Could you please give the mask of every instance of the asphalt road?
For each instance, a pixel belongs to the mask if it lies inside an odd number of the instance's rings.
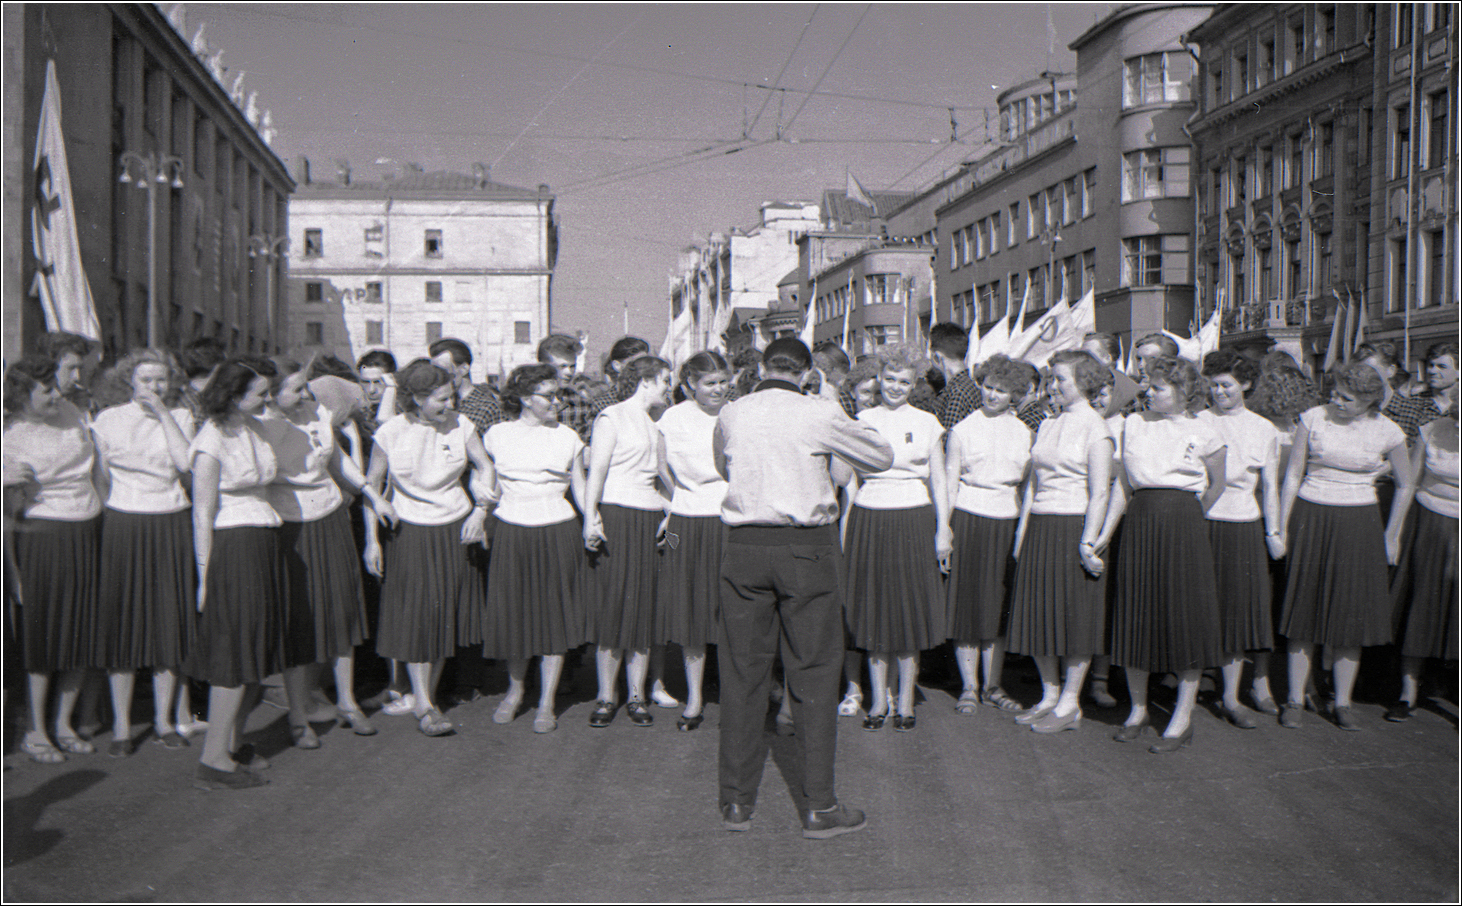
[[[1455,707],[1436,703],[1403,724],[1385,723],[1379,703],[1359,704],[1364,731],[1348,734],[1313,713],[1300,730],[1283,730],[1268,717],[1252,732],[1228,727],[1201,698],[1193,747],[1165,757],[1108,738],[1126,712],[1089,706],[1079,731],[1040,737],[989,707],[962,717],[947,690],[925,686],[914,733],[865,732],[856,719],[840,720],[838,791],[844,803],[869,812],[867,829],[829,841],[802,840],[785,767],[788,741],[769,732],[770,757],[751,833],[726,833],[716,810],[717,707],[711,703],[701,729],[679,734],[671,711],[657,709],[653,728],[635,728],[622,715],[602,731],[589,728],[592,658],[560,700],[560,730],[535,736],[530,710],[506,727],[490,721],[502,691],[449,711],[460,731],[448,738],[424,738],[408,717],[375,716],[379,735],[362,739],[339,727],[323,734],[319,751],[291,749],[283,712],[263,704],[250,719],[251,738],[273,762],[268,787],[203,794],[189,785],[198,749],[171,751],[145,741],[130,759],[78,755],[60,767],[36,765],[9,749],[4,777],[5,901],[1109,901],[1458,901],[1458,733]],[[1032,671],[1012,661],[1008,685],[1019,699],[1037,698]],[[1172,694],[1156,690],[1154,719],[1163,720]]]

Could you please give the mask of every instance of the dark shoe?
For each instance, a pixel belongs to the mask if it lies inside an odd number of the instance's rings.
[[[1149,747],[1149,752],[1156,754],[1170,754],[1188,746],[1192,743],[1193,735],[1193,729],[1191,725],[1181,734],[1175,737],[1169,737],[1165,736]]]
[[[126,738],[113,740],[110,744],[108,750],[108,756],[114,758],[126,758],[133,754],[133,744],[131,740]]]
[[[860,810],[847,808],[839,804],[827,809],[809,811],[803,814],[803,837],[810,839],[825,839],[859,830],[866,826],[866,815]]]
[[[909,732],[915,729],[916,723],[916,719],[915,715],[907,715],[895,714],[893,720],[894,730],[901,732]]]
[[[614,719],[617,709],[617,705],[611,702],[603,701],[597,701],[589,720],[589,725],[594,728],[600,728],[607,727]]]
[[[648,727],[653,725],[654,719],[653,715],[643,701],[633,700],[627,703],[626,711],[633,725],[640,727]]]
[[[1290,729],[1297,729],[1301,727],[1304,710],[1304,704],[1287,703],[1280,708],[1279,724],[1283,727]]]
[[[720,806],[723,822],[723,826],[726,830],[736,832],[743,832],[751,830],[751,824],[754,806],[731,803]]]
[[[866,715],[862,725],[865,730],[876,731],[882,728],[887,717],[887,712],[878,715],[870,714]]]
[[[1220,714],[1235,727],[1246,730],[1257,729],[1257,724],[1249,715],[1248,711],[1241,706],[1235,709],[1220,705]]]
[[[1145,718],[1141,723],[1133,725],[1124,725],[1115,732],[1112,737],[1114,741],[1123,742],[1130,742],[1138,740],[1147,730],[1151,724]]]
[[[237,751],[229,756],[239,765],[247,767],[254,771],[265,770],[272,766],[268,759],[258,754],[253,743],[246,743],[241,745]]]
[[[1272,697],[1266,697],[1261,699],[1255,699],[1255,707],[1259,712],[1270,715],[1279,715],[1279,708],[1275,701]]]
[[[1113,708],[1118,704],[1117,699],[1110,694],[1108,680],[1093,680],[1091,684],[1090,696],[1094,703],[1103,708]]]
[[[1335,706],[1333,711],[1337,725],[1343,730],[1350,731],[1359,731],[1361,726],[1351,706]]]
[[[162,735],[154,737],[154,741],[168,749],[180,749],[189,747],[190,744],[186,737],[175,731],[173,731]]]
[[[196,770],[194,784],[195,788],[205,791],[213,791],[229,789],[245,789],[266,785],[269,781],[265,778],[241,767],[232,772],[222,771],[200,763]]]
[[[1410,703],[1403,701],[1397,701],[1388,708],[1384,716],[1387,721],[1394,722],[1403,722],[1410,719],[1413,707]]]
[[[682,715],[677,720],[677,730],[684,732],[688,732],[696,729],[702,724],[704,717],[703,713],[688,717]]]

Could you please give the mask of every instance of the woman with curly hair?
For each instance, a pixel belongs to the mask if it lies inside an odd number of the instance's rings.
[[[3,402],[7,420],[4,430],[4,485],[22,498],[14,536],[15,565],[20,587],[22,651],[27,679],[30,722],[20,748],[34,761],[45,764],[62,763],[69,754],[90,754],[95,747],[76,733],[72,719],[86,670],[104,665],[98,636],[99,560],[102,502],[92,481],[96,450],[81,411],[61,396],[57,386],[57,362],[48,356],[32,355],[19,360],[6,369]],[[53,738],[46,728],[52,677],[59,673]]]
[[[1287,471],[1288,458],[1300,414],[1325,402],[1314,382],[1300,367],[1288,353],[1276,350],[1267,354],[1260,360],[1258,377],[1248,407],[1256,413],[1270,420],[1280,432],[1280,456],[1279,467],[1281,476]]]
[[[204,790],[250,788],[268,782],[244,766],[250,760],[238,745],[246,691],[252,694],[268,675],[299,665],[288,658],[286,636],[290,625],[287,571],[278,531],[282,520],[268,500],[267,489],[277,473],[277,460],[258,417],[263,413],[276,369],[266,358],[232,358],[221,365],[198,399],[203,422],[191,446],[193,485],[193,544],[198,573],[198,636],[182,672],[210,684],[208,723],[195,784]]]
[[[845,548],[845,612],[855,646],[868,651],[873,700],[864,723],[865,729],[878,730],[893,708],[895,730],[914,730],[915,684],[919,652],[941,642],[946,632],[939,573],[947,570],[952,548],[942,426],[933,415],[909,405],[910,394],[927,364],[921,351],[909,344],[880,347],[878,352],[881,405],[858,413],[858,420],[873,426],[895,450],[891,468],[865,476],[852,501]],[[888,702],[888,673],[891,654],[898,664],[897,705]]]
[[[540,656],[540,700],[532,729],[539,734],[556,730],[556,694],[566,652],[586,641],[583,593],[584,559],[579,521],[573,505],[583,507],[585,491],[583,444],[576,431],[558,421],[562,402],[556,368],[551,363],[519,366],[511,374],[502,394],[504,412],[512,419],[490,427],[482,439],[488,462],[484,480],[495,491],[497,523],[488,578],[484,656],[508,661],[509,690],[492,717],[499,724],[511,723],[523,701],[529,659]],[[566,498],[572,492],[574,505]]]
[[[1162,738],[1148,749],[1155,754],[1172,753],[1192,743],[1191,717],[1203,668],[1220,663],[1220,624],[1213,555],[1204,518],[1225,489],[1227,448],[1222,437],[1209,421],[1196,417],[1207,397],[1207,384],[1192,362],[1167,356],[1153,356],[1146,361],[1146,410],[1124,419],[1122,443],[1122,483],[1104,529],[1115,527],[1116,516],[1125,510],[1122,542],[1118,551],[1109,623],[1111,662],[1124,668],[1131,702],[1129,717],[1113,738],[1123,742],[1136,740],[1148,723],[1148,679],[1151,672],[1178,674],[1178,699]]]
[[[1279,717],[1282,727],[1300,727],[1314,647],[1322,644],[1333,657],[1334,718],[1341,730],[1361,729],[1351,704],[1362,648],[1392,641],[1391,615],[1382,602],[1388,599],[1387,564],[1396,564],[1404,515],[1414,490],[1414,475],[1402,429],[1379,412],[1386,386],[1371,366],[1354,362],[1337,368],[1330,404],[1308,410],[1301,416],[1281,495],[1281,515],[1288,566],[1280,633],[1288,639],[1289,695]],[[1383,531],[1375,483],[1389,461],[1397,488]]]
[[[1001,673],[1005,651],[1004,636],[1014,564],[1013,545],[1020,509],[1020,489],[1029,471],[1033,434],[1016,416],[1013,405],[1025,396],[1039,377],[1033,365],[998,354],[980,365],[974,376],[981,389],[981,408],[956,424],[949,433],[946,457],[947,485],[951,498],[954,545],[947,590],[948,637],[953,640],[963,688],[955,710],[970,715],[982,701],[1008,712],[1021,707],[1001,689]]]
[[[1077,729],[1081,723],[1080,693],[1093,657],[1103,652],[1104,562],[1098,557],[1107,539],[1100,536],[1110,497],[1113,442],[1109,429],[1093,403],[1111,380],[1111,372],[1086,351],[1066,350],[1051,355],[1050,400],[1059,411],[1041,422],[1031,449],[1031,481],[1026,484],[1014,544],[1017,560],[1009,621],[1008,650],[1033,656],[1042,680],[1042,698],[1015,718],[1041,734]]]
[[[403,413],[391,418],[376,431],[367,480],[379,496],[388,476],[399,523],[382,550],[375,528],[375,514],[367,513],[367,546],[364,554],[368,570],[383,579],[377,645],[380,656],[406,662],[419,731],[428,736],[444,736],[456,731],[451,721],[445,718],[433,700],[446,658],[454,655],[458,648],[483,642],[484,573],[486,568],[485,522],[490,491],[485,482],[487,460],[482,441],[471,422],[454,412],[452,375],[426,359],[416,359],[400,371],[397,380]],[[470,465],[474,469],[469,495],[461,480]]]
[[[184,376],[168,351],[141,348],[122,359],[113,370],[116,379],[130,388],[130,402],[101,411],[91,426],[107,485],[101,541],[101,614],[113,709],[113,741],[108,753],[122,758],[132,751],[130,715],[137,668],[152,670],[154,709],[153,733],[156,741],[174,750],[189,745],[170,716],[181,667],[197,632],[191,505],[183,480],[191,470],[189,447],[194,434],[194,419],[188,408],[168,406]],[[177,711],[179,723],[191,718],[186,681]]]
[[[644,701],[650,648],[654,643],[656,587],[656,536],[666,501],[657,484],[661,469],[657,428],[649,413],[668,401],[672,383],[669,363],[647,354],[626,362],[619,373],[618,395],[624,400],[608,407],[595,420],[590,449],[582,537],[589,554],[586,593],[590,639],[596,643],[598,695],[589,725],[600,729],[611,723],[617,710],[617,674],[626,649],[627,715],[636,726],[652,726],[653,717]]]

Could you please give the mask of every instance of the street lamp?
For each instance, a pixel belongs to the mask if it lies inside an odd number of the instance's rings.
[[[276,237],[267,234],[254,234],[249,237],[249,258],[263,258],[267,261],[266,276],[266,300],[269,312],[270,338],[278,349],[277,335],[279,328],[277,321],[276,301],[274,289],[275,261],[285,256],[285,250],[288,244],[288,235]]]
[[[156,287],[156,193],[159,185],[169,186],[173,189],[183,189],[184,160],[176,156],[163,154],[159,157],[150,152],[144,155],[128,150],[120,155],[122,170],[119,181],[124,184],[136,182],[138,187],[146,191],[148,198],[148,345],[155,348],[161,346],[161,324]]]

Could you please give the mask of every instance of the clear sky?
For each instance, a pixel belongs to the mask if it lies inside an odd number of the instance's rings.
[[[357,177],[373,179],[406,163],[468,173],[473,162],[489,163],[493,180],[529,188],[547,182],[555,193],[562,240],[553,291],[554,327],[588,330],[593,358],[622,332],[623,306],[628,302],[630,330],[657,346],[665,333],[668,280],[680,249],[715,231],[755,224],[762,200],[819,200],[823,188],[843,188],[849,170],[869,189],[919,189],[971,155],[996,128],[995,99],[999,91],[1051,69],[1071,71],[1075,56],[1065,47],[1116,4],[689,4],[656,6],[601,4],[237,4],[186,4],[187,38],[204,22],[208,43],[223,50],[228,84],[239,70],[279,130],[273,148],[289,164],[299,153],[310,157],[315,178],[333,178],[335,158],[348,158]],[[951,143],[951,106],[958,141]]]

